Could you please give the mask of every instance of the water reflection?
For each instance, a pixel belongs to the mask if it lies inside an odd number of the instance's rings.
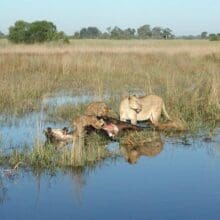
[[[45,183],[46,183],[49,189],[53,189],[57,183],[57,180],[66,178],[69,180],[69,184],[72,189],[72,196],[79,204],[82,200],[82,196],[83,188],[84,188],[86,184],[86,179],[90,177],[89,176],[91,171],[89,167],[85,168],[86,167],[77,167],[73,168],[67,168],[64,170],[53,173],[49,173],[44,171],[35,171],[27,173],[25,174],[31,176],[31,178],[33,177],[36,187],[36,199],[35,197],[36,204],[40,204],[40,197],[46,196],[42,194],[44,191]]]
[[[7,189],[4,184],[4,182],[2,176],[0,176],[0,205],[4,203],[5,201],[6,203],[7,197]]]
[[[146,134],[145,142],[139,142],[138,138],[133,136],[129,140],[136,141],[132,148],[127,139],[127,145],[120,145],[116,142],[111,144],[111,148],[120,148],[126,160],[130,159],[130,162],[137,162],[135,166],[128,165],[123,158],[108,159],[108,158],[82,166],[74,167],[71,168],[67,167],[57,170],[38,170],[26,171],[21,168],[16,171],[16,175],[5,175],[11,172],[2,172],[6,169],[1,167],[0,176],[0,218],[5,220],[16,219],[26,219],[26,211],[30,211],[28,217],[34,219],[70,219],[74,218],[79,219],[129,219],[131,215],[136,219],[145,219],[146,217],[150,219],[207,219],[207,215],[211,219],[219,219],[219,207],[220,179],[218,174],[220,165],[219,150],[219,145],[220,141],[219,137],[214,138],[212,142],[206,143],[199,139],[195,140],[191,139],[187,142],[191,145],[184,145],[184,143],[175,143],[175,139],[165,138],[155,133],[152,137]],[[209,152],[214,153],[214,157]],[[16,212],[10,211],[16,209]]]
[[[69,165],[71,166],[64,166],[57,171],[56,169],[50,170],[41,169],[35,168],[37,169],[32,168],[32,171],[27,171],[21,168],[19,169],[15,168],[11,169],[2,167],[1,169],[0,182],[0,202],[3,203],[7,201],[8,185],[9,184],[22,182],[22,177],[31,174],[34,178],[36,183],[37,189],[36,201],[39,201],[39,197],[41,192],[41,182],[45,180],[45,176],[50,178],[46,180],[50,184],[53,179],[57,179],[58,176],[68,176],[72,184],[74,195],[78,202],[82,202],[82,193],[83,189],[86,185],[87,180],[91,173],[95,172],[96,170],[101,169],[104,165],[112,163],[112,161],[118,161],[120,157],[120,152],[127,161],[132,164],[137,162],[138,159],[142,156],[153,157],[157,155],[162,152],[163,148],[163,143],[159,133],[153,132],[152,136],[148,134],[144,139],[135,139],[135,143],[124,145],[126,144],[113,144],[107,140],[100,142],[104,139],[97,139],[98,134],[92,135],[86,138],[78,138],[74,139],[74,145],[72,148],[71,155],[65,158],[68,159],[70,157]],[[132,138],[136,137],[131,131],[131,135],[127,134],[130,142]],[[88,138],[94,138],[94,142],[88,141]],[[67,165],[68,162],[63,161]],[[111,146],[111,149],[107,146]],[[58,150],[57,153],[61,153]]]
[[[37,169],[33,170],[22,168],[17,169],[13,169],[5,168],[1,167],[0,172],[0,206],[6,203],[14,200],[13,195],[17,193],[12,189],[18,185],[23,188],[25,191],[24,194],[29,193],[29,191],[36,191],[36,196],[34,199],[37,205],[41,202],[40,197],[44,197],[48,195],[45,194],[45,185],[47,188],[52,190],[55,186],[56,189],[56,184],[62,184],[62,180],[68,181],[68,185],[72,188],[72,196],[78,203],[82,202],[82,196],[83,188],[87,185],[87,180],[91,174],[93,174],[98,170],[102,169],[104,167],[108,164],[112,164],[115,159],[111,158],[111,159],[107,158],[102,160],[96,161],[85,166],[67,167],[57,170],[47,170]],[[28,184],[32,183],[34,187],[30,188],[28,187],[25,189],[25,185],[30,185]]]
[[[163,149],[163,143],[161,139],[161,137],[159,133],[153,132],[151,137],[149,134],[147,138],[139,139],[137,141],[133,142],[130,140],[129,144],[122,144],[121,147],[121,151],[123,155],[126,160],[127,161],[132,164],[136,163],[137,161],[140,157],[141,156],[153,157],[159,154]]]
[[[7,196],[8,190],[7,185],[10,183],[15,183],[15,182],[18,177],[18,172],[17,174],[16,169],[8,169],[1,167],[0,168],[0,204],[1,204],[5,203],[8,199],[8,194]]]

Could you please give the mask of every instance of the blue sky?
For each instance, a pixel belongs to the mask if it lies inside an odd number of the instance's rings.
[[[108,27],[118,26],[122,28],[132,27],[136,28],[144,24],[150,24],[152,27],[157,26],[168,27],[172,29],[176,35],[189,34],[199,34],[205,30],[211,33],[220,32],[220,0],[0,0],[0,31],[7,33],[9,27],[17,20],[21,19],[27,21],[41,20],[45,19],[54,22],[57,26],[59,30],[71,34],[83,27],[92,26],[96,26],[103,31]]]

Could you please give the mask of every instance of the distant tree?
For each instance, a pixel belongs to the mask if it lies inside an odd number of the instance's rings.
[[[88,30],[87,28],[89,36],[92,38],[99,38],[101,35],[102,34],[100,30],[96,27],[88,27]]]
[[[132,28],[128,28],[123,31],[123,35],[125,39],[131,39],[135,38],[135,34],[136,30]]]
[[[4,33],[0,31],[0,38],[5,38],[5,34]]]
[[[160,27],[154,27],[152,30],[152,38],[159,39],[163,38],[163,29]]]
[[[169,39],[173,37],[172,32],[172,30],[168,28],[164,28],[166,29],[162,29],[162,35],[164,39]]]
[[[123,39],[124,37],[124,31],[123,30],[116,26],[117,27],[114,27],[111,31],[111,38],[114,39]]]
[[[29,27],[29,31],[30,37],[29,39],[30,43],[34,43],[37,42],[41,43],[47,41],[55,40],[60,39],[63,37],[64,34],[63,33],[59,33],[58,35],[56,27],[52,22],[44,21],[36,21],[32,23],[31,23]],[[59,37],[60,35],[60,38]]]
[[[80,34],[80,38],[87,38],[87,28],[82,28],[79,33]]]
[[[56,32],[54,35],[52,40],[58,41],[56,40],[62,40],[64,44],[65,43],[69,44],[70,43],[68,35],[67,37],[63,31],[59,31],[61,32]]]
[[[201,39],[201,35],[184,35],[176,37],[178,39],[185,39],[190,40]]]
[[[151,30],[150,25],[146,25],[148,24],[144,25],[138,28],[137,30],[138,38],[143,39],[151,38],[152,36],[152,34]]]
[[[108,34],[110,35],[111,33],[112,28],[111,27],[107,27],[107,29],[106,29]]]
[[[101,37],[102,34],[100,30],[96,27],[90,27],[86,28],[82,28],[79,34],[80,34],[80,38],[84,39],[86,38],[93,39]]]
[[[109,39],[110,38],[110,34],[108,32],[104,32],[103,34],[102,32],[101,38],[104,39]]]
[[[209,36],[209,40],[212,41],[217,41],[218,40],[218,36],[215,34],[210,34]]]
[[[207,39],[208,35],[209,34],[205,31],[201,33],[201,38],[203,39]]]
[[[11,26],[9,29],[9,37],[8,35],[9,40],[15,43],[24,43],[28,40],[30,36],[28,35],[30,35],[29,30],[30,25],[29,23],[22,20],[20,20],[15,22],[14,26]]]
[[[30,23],[23,21],[16,21],[14,25],[9,28],[9,37],[8,35],[9,40],[15,43],[37,43],[35,42],[41,43],[46,41],[59,40],[61,39],[66,41],[67,43],[67,39],[64,33],[65,32],[57,32],[57,28],[56,27],[52,22],[44,21],[37,21]]]
[[[79,32],[75,32],[73,36],[74,39],[80,39],[80,33]]]
[[[143,39],[154,38],[159,39],[163,39],[163,38],[167,39],[171,39],[175,37],[172,33],[172,30],[168,28],[163,29],[162,27],[154,27],[151,31],[150,25],[147,24],[142,26],[137,29],[131,28],[122,29],[116,26],[114,28],[108,27],[104,33],[101,32],[98,28],[94,27],[82,28],[79,32],[75,32],[73,38],[78,39],[78,38],[85,39],[95,39],[93,38],[102,39],[137,39],[135,38]]]
[[[210,34],[209,36],[209,40],[212,41],[220,41],[220,33],[216,33],[218,34]]]

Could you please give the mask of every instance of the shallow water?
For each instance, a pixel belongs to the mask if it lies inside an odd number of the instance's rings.
[[[220,219],[220,213],[219,209],[220,199],[220,177],[219,173],[220,161],[220,137],[216,137],[213,142],[206,143],[201,140],[189,140],[190,145],[174,144],[172,139],[166,139],[162,151],[156,157],[151,157],[141,156],[136,164],[132,165],[126,162],[124,158],[120,158],[114,161],[107,160],[101,163],[94,168],[76,172],[71,171],[67,172],[60,171],[53,175],[45,174],[35,175],[29,171],[24,172],[20,171],[17,176],[11,179],[2,173],[2,184],[5,188],[5,193],[1,192],[0,219],[9,220],[14,219],[18,220],[23,219],[90,219]]]
[[[99,98],[87,95],[75,96],[59,94],[54,96],[46,97],[42,102],[42,108],[40,112],[35,112],[27,114],[23,117],[19,118],[14,117],[3,119],[4,116],[1,116],[1,121],[3,121],[0,126],[0,149],[5,150],[9,149],[22,147],[25,145],[32,146],[36,143],[40,142],[41,143],[45,141],[45,137],[44,136],[43,131],[46,127],[59,128],[67,127],[70,125],[67,123],[63,123],[61,122],[57,123],[47,120],[47,112],[43,109],[50,107],[55,108],[62,105],[67,104],[77,104],[86,103],[97,100]]]
[[[94,166],[76,170],[57,171],[56,173],[38,173],[22,169],[12,173],[0,166],[0,220],[45,219],[158,219],[220,219],[219,205],[220,201],[220,177],[219,173],[220,161],[220,136],[216,135],[211,141],[205,142],[201,136],[196,139],[186,138],[170,138],[162,137],[163,145],[161,149],[154,154],[140,156],[135,164],[129,164],[125,158],[121,157],[114,160],[108,159]],[[0,128],[1,151],[26,145],[33,146],[36,141],[44,142],[43,128],[48,126],[61,128],[69,124],[55,124],[47,122],[44,111],[37,113],[33,113],[19,119],[15,118],[9,119],[9,123],[2,124]],[[92,97],[71,98],[67,97],[55,97],[47,98],[46,104],[56,106],[68,103],[90,102]],[[108,145],[109,149],[118,149],[119,145],[116,141]]]

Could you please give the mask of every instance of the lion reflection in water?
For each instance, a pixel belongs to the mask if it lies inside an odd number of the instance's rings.
[[[155,133],[151,135],[153,136],[149,136],[145,138],[143,137],[139,140],[135,140],[135,137],[133,136],[132,135],[127,137],[121,146],[121,151],[124,157],[128,162],[132,164],[136,163],[139,158],[143,155],[144,156],[153,157],[159,154],[163,149],[163,143],[159,134],[160,133]]]

